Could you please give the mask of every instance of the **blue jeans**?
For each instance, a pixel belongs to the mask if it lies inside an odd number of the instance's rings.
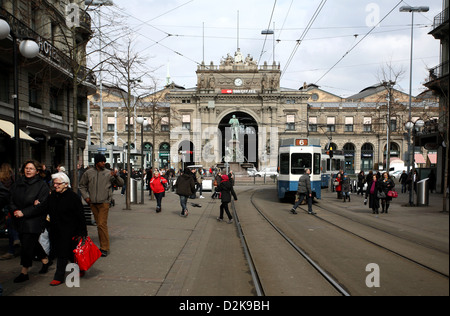
[[[189,197],[187,196],[181,196],[180,194],[180,204],[182,208],[182,212],[181,213],[183,216],[185,213],[186,208],[187,210],[187,202]]]

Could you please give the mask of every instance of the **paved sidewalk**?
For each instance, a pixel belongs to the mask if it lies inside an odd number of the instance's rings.
[[[114,197],[117,204],[110,209],[109,222],[109,229],[111,241],[111,251],[108,257],[99,259],[80,281],[80,288],[63,286],[49,287],[55,271],[55,263],[46,275],[38,275],[41,262],[35,262],[30,272],[30,280],[22,284],[14,284],[13,280],[20,272],[20,257],[5,261],[0,261],[0,282],[4,289],[4,296],[173,296],[247,296],[254,295],[251,278],[243,254],[235,226],[216,222],[219,211],[219,201],[210,199],[211,192],[204,192],[205,199],[189,200],[189,216],[185,218],[179,216],[181,209],[178,196],[170,191],[163,200],[162,213],[155,213],[156,202],[150,200],[146,191],[144,205],[132,204],[132,210],[125,210],[125,197],[116,191]],[[448,246],[448,213],[442,213],[442,194],[431,194],[429,207],[407,207],[408,194],[399,194],[399,198],[395,199],[392,203],[389,215],[379,217],[382,221],[401,229],[420,227],[434,242],[439,241]],[[352,203],[344,203],[335,199],[335,193],[324,191],[324,198],[320,203],[338,203],[356,214],[365,218],[372,217],[369,208],[363,204],[362,196],[352,195]],[[89,234],[94,242],[99,245],[96,226],[88,226]],[[253,184],[243,181],[236,185],[236,192],[248,189]],[[7,251],[8,240],[3,238],[0,241],[0,255]],[[274,192],[272,198],[276,200],[276,186],[272,184]],[[193,207],[191,203],[199,203],[203,207]],[[280,207],[288,209],[290,205],[280,204]]]
[[[216,222],[219,210],[219,201],[211,199],[211,192],[204,192],[205,199],[188,200],[189,217],[180,217],[181,208],[178,195],[168,192],[163,200],[161,213],[155,213],[156,202],[150,200],[146,190],[144,205],[132,204],[132,210],[125,210],[125,197],[116,191],[114,195],[116,205],[110,209],[109,220],[109,230],[111,242],[111,253],[105,258],[100,258],[80,281],[80,287],[69,288],[65,284],[55,287],[49,286],[56,268],[56,261],[46,275],[37,274],[41,266],[41,262],[35,262],[30,270],[30,280],[21,284],[14,284],[13,280],[20,272],[20,257],[0,262],[0,282],[4,289],[3,296],[92,296],[151,296],[212,295],[252,295],[251,279],[247,271],[235,271],[236,267],[245,266],[242,250],[235,226]],[[98,246],[97,230],[95,226],[88,226],[89,235]],[[0,242],[0,254],[6,253],[8,240],[3,238]],[[216,282],[208,281],[215,275],[224,276]],[[203,207],[193,207],[190,203],[198,203]]]

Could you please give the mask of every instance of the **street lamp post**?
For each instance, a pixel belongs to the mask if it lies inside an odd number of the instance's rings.
[[[144,162],[143,164],[144,156],[144,143],[143,136],[144,128],[149,125],[148,124],[148,120],[145,118],[141,116],[140,116],[136,118],[136,122],[141,125],[141,204],[144,204]]]
[[[409,204],[410,206],[414,206],[414,194],[415,174],[416,169],[415,166],[415,143],[417,130],[419,130],[424,127],[425,123],[423,120],[420,119],[415,122],[410,121],[406,123],[405,127],[408,131],[410,135],[412,132],[413,139],[413,143],[410,149],[410,153],[409,153],[412,158],[412,171],[410,175],[409,173],[409,169],[407,174],[411,176],[411,188],[409,194]]]
[[[99,79],[100,101],[100,144],[98,150],[99,152],[103,153],[104,146],[103,143],[104,139],[103,134],[103,110],[104,106],[103,105],[103,83],[102,70],[103,66],[102,49],[102,44],[101,21],[101,16],[99,12],[98,16],[99,26],[98,25],[99,35],[99,63],[100,67],[99,72]],[[105,6],[113,6],[114,4],[112,0],[85,0],[85,5],[88,6],[87,10],[89,11],[97,9],[100,10],[100,7]],[[91,9],[90,6],[96,7],[93,9]]]
[[[14,78],[14,90],[13,94],[14,104],[14,120],[15,152],[15,177],[17,180],[19,172],[21,155],[20,131],[19,126],[20,122],[19,115],[19,82],[18,75],[19,77],[18,57],[17,42],[19,38],[11,29],[7,21],[0,16],[0,40],[6,39],[10,35],[13,41],[13,56]],[[36,57],[39,53],[39,46],[34,40],[23,38],[19,45],[19,52],[25,57],[30,59]]]
[[[409,6],[403,6],[398,10],[401,12],[406,12],[411,13],[412,18],[411,27],[411,38],[410,61],[410,72],[409,95],[409,123],[413,124],[412,121],[412,91],[413,69],[413,51],[414,45],[413,47],[414,40],[413,35],[414,37],[414,12],[428,12],[430,7],[424,6],[415,7]],[[408,162],[407,172],[410,173],[411,169],[411,163],[414,158],[414,154],[411,148],[411,138],[412,128],[408,130],[408,152],[410,155]],[[412,196],[410,191],[410,205],[412,205]],[[414,168],[414,163],[413,166]]]

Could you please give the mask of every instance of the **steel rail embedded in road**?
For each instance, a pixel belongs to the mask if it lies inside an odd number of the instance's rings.
[[[344,296],[351,296],[347,291],[324,270],[309,256],[299,247],[281,230],[268,218],[267,218],[255,204],[253,200],[254,194],[257,192],[253,192],[251,196],[251,202],[253,206],[258,212],[274,229],[281,236],[287,241],[289,245],[299,253],[322,277],[335,288],[338,292]],[[256,291],[258,296],[264,296],[264,291],[257,272],[254,265],[250,252],[248,249],[247,243],[239,221],[237,212],[233,202],[232,205],[236,221],[236,225],[238,229],[239,234],[250,269],[253,281],[255,285]]]

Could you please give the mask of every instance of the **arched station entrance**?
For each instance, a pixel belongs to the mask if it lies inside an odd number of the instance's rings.
[[[241,165],[241,166],[248,167],[253,166],[258,167],[258,125],[256,121],[252,116],[244,112],[238,111],[236,112],[231,112],[222,119],[219,124],[219,130],[221,131],[222,163],[228,162]],[[232,127],[232,120],[233,118],[237,120],[239,125],[234,130]],[[237,140],[235,135],[237,131]]]

